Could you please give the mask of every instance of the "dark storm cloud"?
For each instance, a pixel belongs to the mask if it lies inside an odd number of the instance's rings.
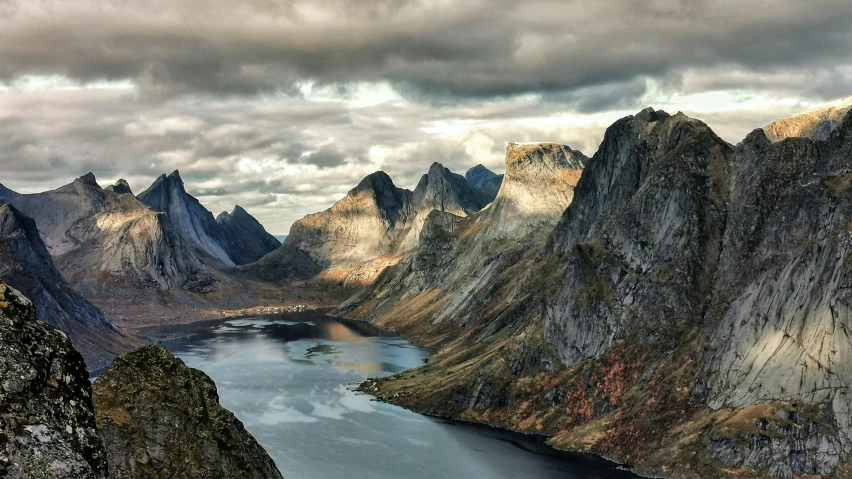
[[[614,89],[579,108],[618,106],[642,93],[632,82],[641,77],[677,79],[688,68],[824,74],[819,84],[809,86],[813,95],[831,96],[849,86],[849,75],[837,75],[836,66],[850,64],[852,9],[847,2],[836,0],[750,2],[679,0],[584,2],[485,0],[458,2],[417,1],[354,2],[341,0],[221,2],[147,0],[139,2],[4,2],[0,47],[0,76],[10,80],[24,74],[59,73],[85,81],[132,78],[140,84],[143,94],[151,97],[201,91],[240,94],[274,90],[296,93],[295,85],[308,79],[343,89],[351,82],[388,80],[411,97],[436,101],[449,98],[482,98],[536,92],[559,92],[606,85],[629,85],[619,96]]]
[[[461,173],[478,162],[502,172],[506,142],[515,141],[558,141],[593,155],[609,123],[650,104],[702,118],[728,141],[737,142],[751,129],[816,103],[852,94],[852,8],[847,1],[619,0],[608,1],[412,0],[252,0],[244,2],[196,0],[0,1],[0,183],[28,193],[58,187],[91,170],[105,184],[123,176],[140,193],[159,175],[179,169],[188,189],[213,211],[230,211],[235,203],[246,207],[275,233],[285,233],[290,224],[304,215],[327,208],[369,173],[385,169],[398,186],[412,188],[433,161]]]

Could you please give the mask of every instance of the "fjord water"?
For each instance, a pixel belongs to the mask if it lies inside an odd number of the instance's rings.
[[[544,445],[542,439],[491,428],[429,418],[392,405],[374,401],[371,396],[352,391],[363,379],[398,373],[422,365],[430,352],[364,323],[337,320],[316,311],[254,318],[244,318],[159,329],[158,334],[179,334],[180,338],[162,343],[190,366],[203,370],[216,382],[222,405],[232,411],[267,450],[287,479],[359,477],[382,478],[622,478],[637,476],[613,468],[610,463],[593,457],[558,452]]]

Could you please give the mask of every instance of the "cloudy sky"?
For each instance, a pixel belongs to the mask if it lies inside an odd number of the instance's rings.
[[[302,215],[327,208],[367,174],[382,168],[401,186],[410,188],[434,160],[460,173],[479,162],[500,172],[507,141],[559,141],[593,155],[608,124],[647,105],[697,116],[732,143],[771,120],[852,95],[852,5],[846,0],[613,0],[603,1],[483,0],[254,0],[250,1],[152,0],[0,0],[0,183],[23,193],[56,188],[87,172],[94,172],[103,186],[123,177],[140,193],[160,174],[179,169],[188,187],[214,214],[240,204],[260,219],[271,233],[282,234]]]

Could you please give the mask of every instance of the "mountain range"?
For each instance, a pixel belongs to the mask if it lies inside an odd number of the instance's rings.
[[[549,436],[556,447],[595,453],[630,462],[642,472],[673,477],[840,477],[849,465],[852,440],[850,425],[850,302],[846,297],[849,279],[852,121],[848,102],[776,122],[753,132],[737,145],[729,145],[698,119],[647,109],[610,125],[597,152],[590,160],[574,154],[583,168],[544,169],[548,155],[523,153],[532,181],[518,181],[513,169],[516,145],[507,149],[507,172],[494,204],[467,219],[432,211],[421,235],[419,248],[339,307],[335,315],[376,322],[438,351],[422,369],[366,383],[365,388],[383,399],[429,414],[483,422]],[[504,204],[515,206],[526,192],[540,193],[547,189],[551,199],[525,203],[548,206],[559,197],[565,211],[516,224],[530,212],[525,208],[488,218]],[[568,179],[556,189],[548,178]]]
[[[256,302],[246,294],[233,291],[247,288],[225,272],[230,267],[257,259],[280,245],[255,219],[238,206],[232,214],[222,213],[218,221],[187,192],[177,171],[168,176],[163,175],[145,192],[135,197],[124,179],[102,189],[91,172],[56,190],[34,194],[19,194],[0,185],[0,200],[5,226],[0,237],[4,245],[5,270],[0,277],[33,299],[41,316],[69,333],[75,345],[80,347],[91,367],[103,366],[113,356],[131,344],[130,338],[119,332],[90,301],[122,319],[132,316],[136,307],[139,315],[147,314],[146,303],[155,303],[170,307],[181,305],[218,305],[226,295],[231,303],[249,305]]]
[[[102,189],[90,174],[54,191],[24,196],[0,186],[0,252],[6,266],[0,277],[33,298],[41,316],[66,331],[91,362],[118,352],[130,337],[106,318],[133,325],[133,303],[152,302],[167,308],[241,308],[283,295],[337,306],[333,315],[372,322],[436,350],[425,366],[361,386],[381,399],[429,414],[481,422],[546,436],[555,447],[604,455],[630,464],[643,473],[673,477],[841,477],[852,468],[852,363],[850,277],[852,242],[852,99],[756,128],[737,145],[728,144],[701,120],[648,108],[611,124],[593,157],[557,143],[509,143],[503,176],[478,165],[461,176],[434,162],[412,191],[399,187],[382,171],[367,176],[332,207],[297,221],[281,244],[241,207],[215,217],[187,192],[177,172],[159,177],[149,189],[135,197],[125,181]]]

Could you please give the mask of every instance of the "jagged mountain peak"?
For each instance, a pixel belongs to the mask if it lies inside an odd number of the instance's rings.
[[[779,119],[765,126],[763,130],[769,140],[773,142],[777,142],[792,137],[800,137],[821,140],[827,139],[830,135],[842,122],[852,108],[852,95],[846,99],[826,104],[805,112],[786,118]]]
[[[75,182],[78,182],[87,184],[95,186],[99,186],[96,179],[95,175],[91,172],[88,173],[76,179]]]
[[[115,184],[107,186],[105,190],[120,194],[133,194],[128,182],[123,179],[119,179]]]

